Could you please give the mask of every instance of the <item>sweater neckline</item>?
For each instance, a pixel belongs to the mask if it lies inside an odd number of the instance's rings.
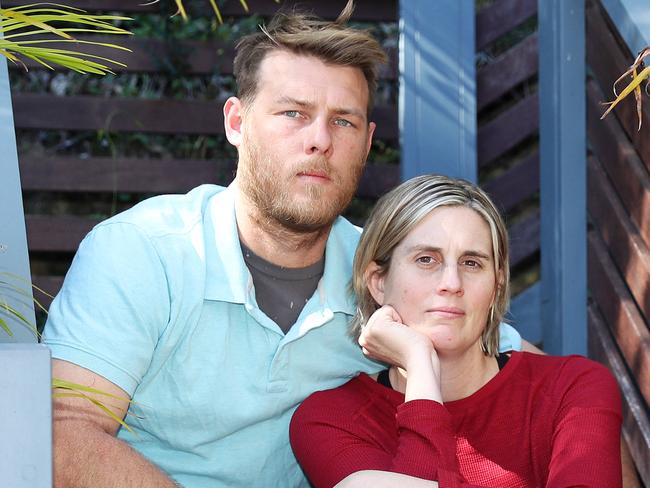
[[[468,405],[480,402],[494,394],[496,394],[515,372],[522,358],[524,353],[517,351],[512,351],[510,358],[502,369],[491,379],[484,385],[471,395],[461,399],[445,402],[445,406],[452,409],[463,408]],[[367,387],[373,390],[373,395],[379,391],[384,396],[396,405],[404,403],[404,394],[380,384],[365,373],[361,373],[357,378]]]

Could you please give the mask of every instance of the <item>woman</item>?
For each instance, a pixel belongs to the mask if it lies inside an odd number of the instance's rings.
[[[611,488],[622,484],[619,444],[621,418],[619,390],[611,374],[599,364],[578,356],[555,357],[519,352],[498,355],[498,325],[507,309],[509,293],[508,244],[504,222],[486,193],[468,182],[440,176],[420,176],[404,183],[380,199],[367,223],[355,257],[352,287],[358,298],[358,310],[351,330],[366,354],[391,366],[376,379],[362,374],[337,389],[315,393],[302,404],[293,417],[290,434],[294,452],[315,487],[348,486],[454,486],[533,487],[599,486]]]

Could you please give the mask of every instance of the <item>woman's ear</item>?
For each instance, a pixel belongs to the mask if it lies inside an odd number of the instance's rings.
[[[385,270],[374,261],[372,261],[368,266],[364,274],[368,289],[375,302],[380,306],[384,306],[384,284]]]

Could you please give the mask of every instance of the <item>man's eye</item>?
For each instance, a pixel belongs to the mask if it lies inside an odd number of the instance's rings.
[[[288,117],[291,118],[297,118],[300,114],[298,111],[294,110],[290,110],[288,111],[284,111],[283,114]]]
[[[345,119],[336,119],[334,123],[342,127],[352,127],[353,125],[351,122]]]

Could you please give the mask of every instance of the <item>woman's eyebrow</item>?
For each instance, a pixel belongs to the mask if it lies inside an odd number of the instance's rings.
[[[443,248],[424,244],[417,244],[407,248],[407,253],[426,252],[432,252],[441,253]],[[489,254],[482,251],[475,250],[466,250],[461,254],[464,256],[468,256],[480,258],[488,260],[492,258]]]

